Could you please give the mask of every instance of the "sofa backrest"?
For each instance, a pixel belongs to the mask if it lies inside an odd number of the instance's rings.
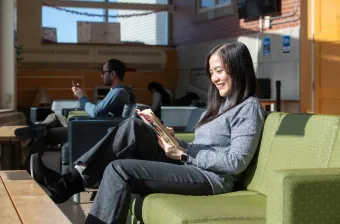
[[[61,115],[62,115],[62,109],[65,108],[80,108],[80,101],[78,100],[54,100],[52,103],[51,110],[55,113]]]
[[[195,108],[191,113],[188,120],[187,124],[184,131],[187,132],[194,132],[196,126],[202,115],[206,110],[205,108]]]
[[[192,111],[193,111],[197,109],[197,107],[187,106],[162,106],[161,109],[161,121],[162,119],[164,125],[169,127],[173,127],[176,131],[184,131],[186,125],[187,125],[190,115],[191,117]]]
[[[242,184],[246,189],[258,192],[267,196],[268,188],[268,180],[274,175],[273,170],[286,169],[313,168],[319,168],[340,167],[340,116],[330,115],[296,114],[276,113],[270,113],[266,120],[258,153],[247,170],[243,173],[241,178]]]
[[[135,117],[136,115],[136,109],[140,110],[141,111],[146,109],[150,109],[151,107],[147,105],[138,103],[132,103],[128,104],[125,104],[122,112],[122,117],[126,118],[129,117]]]

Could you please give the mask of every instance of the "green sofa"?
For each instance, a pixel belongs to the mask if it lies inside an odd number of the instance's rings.
[[[238,183],[238,189],[234,192],[211,196],[189,196],[166,194],[153,194],[142,197],[135,197],[132,201],[128,223],[163,224],[197,223],[214,224],[227,224],[231,223],[240,224],[250,223],[254,224],[267,223],[273,224],[310,223],[340,223],[340,122],[340,116],[303,114],[290,114],[273,112],[266,119],[259,151],[248,168],[241,176]]]

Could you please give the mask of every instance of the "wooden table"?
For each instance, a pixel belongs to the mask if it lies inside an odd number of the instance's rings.
[[[23,154],[21,150],[21,140],[16,137],[14,133],[14,131],[18,128],[27,127],[25,126],[1,126],[0,129],[0,165],[1,165],[0,169],[4,170],[13,169],[18,169],[21,164],[22,160],[22,154]]]
[[[24,223],[25,224],[56,223],[71,223],[65,215],[36,182],[30,177],[26,171],[0,171],[0,223],[20,224]]]

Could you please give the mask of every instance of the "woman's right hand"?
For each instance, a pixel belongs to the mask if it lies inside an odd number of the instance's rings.
[[[175,133],[174,129],[170,127],[166,127],[167,130],[172,137],[175,137]]]

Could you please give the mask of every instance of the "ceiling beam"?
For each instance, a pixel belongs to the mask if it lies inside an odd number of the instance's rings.
[[[166,8],[168,9],[168,10],[172,8],[168,5],[156,4],[151,4],[129,3],[107,2],[96,2],[82,1],[78,1],[52,0],[43,0],[43,2],[60,7],[65,7],[86,8],[91,8],[106,9],[110,9],[141,10],[150,10],[155,11]]]

